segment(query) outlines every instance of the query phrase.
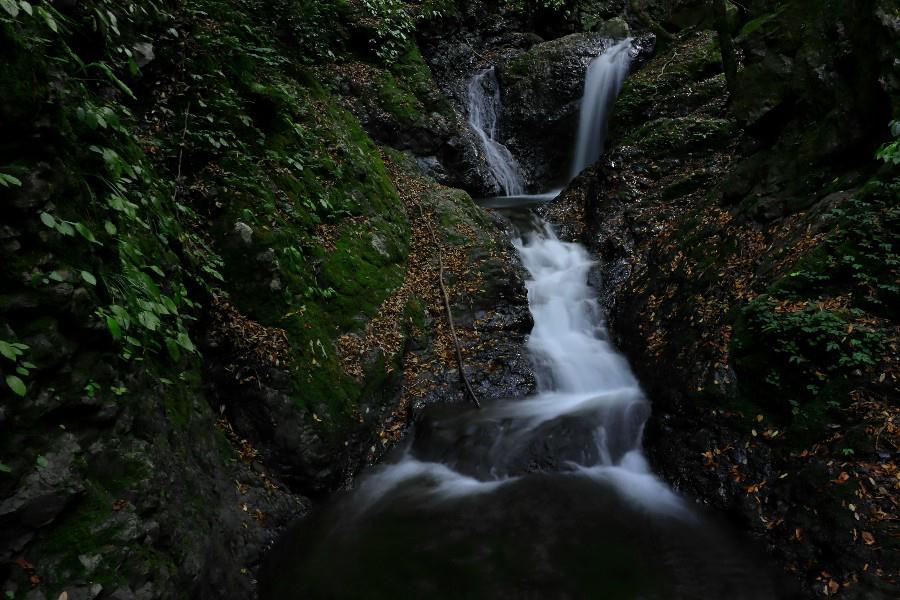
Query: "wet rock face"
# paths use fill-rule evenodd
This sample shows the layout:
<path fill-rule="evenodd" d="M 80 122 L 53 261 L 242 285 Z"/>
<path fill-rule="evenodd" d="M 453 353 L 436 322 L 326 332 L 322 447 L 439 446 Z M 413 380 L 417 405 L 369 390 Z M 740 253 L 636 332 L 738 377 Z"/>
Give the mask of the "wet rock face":
<path fill-rule="evenodd" d="M 597 32 L 572 34 L 559 39 L 535 45 L 527 51 L 504 58 L 498 65 L 498 74 L 503 90 L 504 108 L 502 118 L 505 142 L 525 168 L 532 182 L 540 189 L 544 189 L 561 175 L 569 172 L 572 148 L 576 139 L 579 116 L 587 69 L 591 61 L 616 41 L 630 36 L 629 26 L 619 18 L 602 23 Z M 638 66 L 653 54 L 655 47 L 655 37 L 651 34 L 636 36 L 631 53 L 634 67 Z"/>
<path fill-rule="evenodd" d="M 251 385 L 239 385 L 223 363 L 213 359 L 208 366 L 210 396 L 213 402 L 219 404 L 236 431 L 254 442 L 260 452 L 254 463 L 258 466 L 264 465 L 278 475 L 279 480 L 296 492 L 318 498 L 344 485 L 365 465 L 373 431 L 394 405 L 399 394 L 399 380 L 395 377 L 358 401 L 359 423 L 344 428 L 339 439 L 329 439 L 316 424 L 312 415 L 299 410 L 286 372 L 270 371 L 264 379 Z M 383 366 L 383 355 L 372 359 L 372 368 Z M 211 357 L 216 355 L 211 347 Z"/>
<path fill-rule="evenodd" d="M 448 37 L 427 38 L 422 41 L 424 54 L 437 84 L 452 106 L 459 119 L 459 125 L 436 154 L 447 174 L 442 182 L 465 190 L 477 197 L 484 197 L 496 194 L 487 165 L 483 158 L 483 151 L 477 136 L 467 125 L 468 101 L 467 84 L 477 72 L 494 64 L 498 56 L 510 48 L 526 49 L 541 39 L 534 34 L 505 32 L 501 29 L 486 31 L 463 29 Z"/>
<path fill-rule="evenodd" d="M 510 242 L 512 231 L 508 221 L 496 213 L 491 213 L 487 231 L 500 247 L 487 253 L 484 247 L 475 249 L 469 260 L 480 263 L 481 289 L 464 295 L 452 307 L 468 378 L 479 400 L 489 403 L 493 400 L 524 397 L 535 392 L 536 384 L 533 366 L 525 345 L 533 324 L 525 286 L 527 274 Z M 433 404 L 455 404 L 470 405 L 470 399 L 464 394 L 454 360 L 440 369 L 419 374 L 419 385 L 429 391 L 417 401 L 414 419 L 418 420 L 419 411 Z M 412 351 L 417 360 L 428 360 L 430 353 L 427 347 Z"/>
<path fill-rule="evenodd" d="M 478 71 L 492 66 L 496 67 L 502 98 L 499 138 L 512 152 L 521 167 L 529 190 L 542 191 L 568 172 L 571 147 L 574 143 L 587 66 L 612 41 L 626 37 L 631 33 L 627 21 L 615 16 L 615 7 L 604 4 L 598 8 L 603 17 L 596 16 L 572 21 L 562 30 L 549 31 L 514 14 L 500 15 L 496 25 L 475 24 L 463 18 L 458 31 L 424 32 L 422 44 L 424 54 L 438 85 L 464 121 L 467 114 L 467 83 Z M 477 196 L 497 195 L 498 190 L 493 189 L 477 137 L 463 124 L 446 142 L 436 154 L 443 170 L 442 181 L 463 188 Z M 635 41 L 632 60 L 639 65 L 653 53 L 655 42 L 653 34 L 642 34 Z M 547 41 L 534 31 L 541 31 L 555 39 Z"/>
<path fill-rule="evenodd" d="M 12 473 L 3 482 L 4 499 L 0 504 L 0 556 L 5 562 L 24 561 L 6 573 L 6 589 L 38 598 L 45 597 L 26 580 L 32 573 L 51 589 L 65 589 L 71 599 L 100 597 L 158 599 L 188 593 L 194 597 L 251 596 L 253 583 L 239 572 L 243 564 L 251 569 L 278 528 L 305 511 L 304 501 L 285 492 L 263 487 L 260 474 L 235 456 L 225 439 L 218 439 L 214 416 L 202 395 L 173 390 L 144 375 L 121 375 L 113 368 L 114 356 L 92 354 L 92 360 L 78 359 L 56 371 L 52 390 L 45 393 L 26 411 L 19 405 L 5 412 L 3 426 L 9 430 L 3 446 L 20 448 L 16 453 L 3 452 Z M 249 512 L 265 515 L 266 524 L 253 519 Z M 112 387 L 126 391 L 117 397 L 107 392 Z M 82 380 L 81 369 L 87 369 L 90 377 Z M 36 428 L 35 417 L 48 428 Z M 50 381 L 45 369 L 40 381 Z"/>
<path fill-rule="evenodd" d="M 574 140 L 587 66 L 609 43 L 601 34 L 585 33 L 570 35 L 553 41 L 537 44 L 528 50 L 503 59 L 497 66 L 498 76 L 503 92 L 502 126 L 505 143 L 528 172 L 532 181 L 544 182 L 567 171 L 571 144 L 563 141 Z"/>

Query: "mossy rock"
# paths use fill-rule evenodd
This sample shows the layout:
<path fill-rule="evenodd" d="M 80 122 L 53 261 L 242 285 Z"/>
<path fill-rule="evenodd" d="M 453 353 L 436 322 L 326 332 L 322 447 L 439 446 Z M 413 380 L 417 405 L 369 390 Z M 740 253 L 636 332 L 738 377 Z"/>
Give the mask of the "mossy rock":
<path fill-rule="evenodd" d="M 409 235 L 404 209 L 371 141 L 356 121 L 322 87 L 283 82 L 279 126 L 270 136 L 269 160 L 283 161 L 275 168 L 276 176 L 253 170 L 236 176 L 252 185 L 242 194 L 233 196 L 219 226 L 222 251 L 225 261 L 224 273 L 238 309 L 266 326 L 286 328 L 295 356 L 295 397 L 299 407 L 338 419 L 332 425 L 348 420 L 362 387 L 342 372 L 332 341 L 345 332 L 362 329 L 388 295 L 402 282 Z M 247 227 L 249 240 L 241 240 L 234 227 Z"/>
<path fill-rule="evenodd" d="M 736 124 L 728 119 L 702 118 L 691 116 L 687 117 L 657 119 L 643 124 L 622 140 L 622 146 L 632 146 L 639 153 L 656 157 L 679 156 L 697 147 L 712 148 L 724 146 L 736 131 Z"/>
<path fill-rule="evenodd" d="M 610 124 L 610 139 L 614 140 L 624 136 L 653 117 L 668 116 L 684 116 L 710 103 L 726 97 L 727 93 L 721 66 L 721 56 L 715 36 L 710 32 L 684 33 L 673 46 L 654 57 L 638 71 L 626 80 L 613 108 Z"/>

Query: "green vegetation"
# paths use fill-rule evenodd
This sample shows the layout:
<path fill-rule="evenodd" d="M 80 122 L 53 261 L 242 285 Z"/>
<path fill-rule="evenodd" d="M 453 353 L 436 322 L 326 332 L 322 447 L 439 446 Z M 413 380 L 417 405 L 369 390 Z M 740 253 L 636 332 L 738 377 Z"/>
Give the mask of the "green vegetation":
<path fill-rule="evenodd" d="M 32 77 L 49 77 L 51 65 L 68 75 L 53 88 L 11 86 L 9 100 L 22 106 L 46 104 L 47 117 L 61 138 L 67 165 L 64 183 L 53 213 L 41 212 L 39 221 L 51 231 L 49 245 L 59 257 L 31 282 L 36 288 L 55 282 L 84 282 L 97 301 L 97 315 L 107 324 L 111 336 L 122 343 L 122 355 L 127 359 L 141 359 L 145 353 L 166 350 L 176 359 L 181 350 L 195 351 L 187 328 L 192 318 L 186 313 L 198 306 L 187 297 L 186 272 L 202 287 L 210 288 L 218 275 L 219 259 L 188 226 L 192 210 L 175 198 L 171 184 L 153 174 L 153 167 L 141 147 L 143 142 L 127 103 L 136 96 L 123 80 L 133 80 L 140 70 L 130 46 L 134 29 L 171 22 L 172 16 L 151 3 L 125 10 L 117 3 L 99 1 L 81 6 L 82 14 L 64 17 L 47 3 L 24 10 L 0 13 L 3 30 L 22 62 L 10 61 L 0 76 L 4 83 L 30 69 Z M 79 52 L 72 44 L 82 32 L 91 31 L 105 39 L 99 54 Z M 28 167 L 22 154 L 7 168 L 24 173 Z M 180 258 L 171 251 L 173 243 L 183 250 Z"/>
<path fill-rule="evenodd" d="M 1 12 L 4 30 L 16 47 L 18 60 L 3 63 L 3 81 L 49 76 L 51 63 L 84 76 L 65 79 L 57 93 L 48 86 L 5 86 L 13 105 L 47 104 L 66 155 L 66 174 L 51 207 L 38 215 L 54 258 L 32 282 L 35 287 L 67 284 L 85 287 L 96 304 L 95 314 L 126 361 L 165 360 L 178 364 L 197 350 L 190 328 L 211 294 L 230 293 L 240 308 L 263 325 L 284 328 L 299 351 L 294 366 L 298 402 L 323 414 L 335 409 L 347 419 L 361 388 L 342 373 L 331 343 L 340 332 L 360 328 L 402 278 L 408 234 L 404 211 L 367 135 L 300 64 L 333 58 L 341 49 L 342 29 L 316 26 L 347 13 L 343 2 L 199 2 L 173 13 L 163 4 L 112 3 L 101 0 L 80 4 L 76 15 L 61 15 L 51 8 Z M 381 102 L 409 123 L 425 110 L 418 99 L 430 85 L 430 74 L 408 38 L 412 21 L 401 2 L 367 4 L 379 26 L 386 58 L 399 58 L 380 84 Z M 157 82 L 144 78 L 133 42 L 151 29 L 167 31 L 155 44 L 155 69 L 170 70 Z M 32 167 L 24 157 L 4 166 L 4 185 L 17 186 Z M 135 99 L 149 100 L 148 91 L 162 85 L 153 107 L 134 115 Z M 251 246 L 234 241 L 237 222 L 252 232 Z M 88 34 L 103 40 L 86 50 L 74 42 Z M 322 248 L 322 226 L 334 237 L 334 252 Z M 176 23 L 192 23 L 191 32 L 169 26 Z M 15 375 L 8 376 L 14 390 L 22 390 Z M 438 9 L 424 7 L 421 18 Z M 271 294 L 259 294 L 260 286 L 269 287 Z M 282 45 L 284 35 L 297 47 Z"/>
<path fill-rule="evenodd" d="M 805 296 L 836 296 L 848 293 L 852 305 L 870 312 L 875 316 L 897 319 L 900 302 L 900 286 L 897 281 L 900 267 L 900 208 L 896 201 L 900 194 L 900 182 L 885 183 L 875 180 L 865 186 L 845 203 L 831 209 L 826 214 L 827 222 L 832 226 L 822 242 L 815 250 L 799 259 L 787 275 L 776 283 L 774 288 L 787 298 L 797 298 Z"/>
<path fill-rule="evenodd" d="M 855 387 L 879 379 L 884 357 L 891 354 L 892 322 L 896 321 L 900 295 L 897 272 L 900 267 L 900 209 L 896 202 L 900 189 L 896 182 L 886 183 L 874 180 L 825 214 L 828 234 L 810 250 L 798 256 L 770 286 L 767 294 L 759 296 L 739 311 L 732 348 L 745 395 L 777 412 L 793 414 L 795 426 L 816 435 L 827 410 L 845 407 L 849 401 L 848 392 Z"/>
<path fill-rule="evenodd" d="M 710 32 L 691 33 L 681 43 L 685 46 L 677 53 L 657 56 L 645 67 L 625 80 L 621 94 L 616 102 L 610 124 L 610 139 L 619 139 L 629 136 L 640 139 L 633 135 L 635 129 L 647 121 L 657 107 L 671 105 L 695 109 L 725 97 L 725 82 L 721 70 L 721 55 L 715 36 Z"/>
<path fill-rule="evenodd" d="M 900 121 L 892 121 L 890 125 L 891 133 L 894 138 L 899 138 L 881 145 L 875 157 L 888 163 L 900 164 Z"/>
<path fill-rule="evenodd" d="M 0 340 L 0 355 L 13 362 L 13 367 L 16 374 L 10 374 L 5 377 L 5 381 L 10 390 L 19 396 L 25 396 L 26 392 L 26 383 L 20 378 L 29 376 L 31 370 L 38 368 L 28 361 L 20 360 L 29 348 L 27 345 L 17 342 L 9 342 Z"/>
<path fill-rule="evenodd" d="M 227 298 L 242 318 L 270 331 L 284 330 L 289 347 L 280 383 L 325 444 L 344 442 L 362 401 L 388 402 L 397 369 L 396 357 L 384 357 L 365 365 L 361 379 L 346 375 L 333 343 L 342 333 L 362 331 L 387 296 L 402 283 L 410 236 L 405 211 L 372 140 L 337 98 L 323 62 L 363 61 L 379 74 L 378 102 L 412 123 L 428 112 L 450 112 L 402 21 L 399 2 L 379 3 L 376 19 L 387 42 L 379 57 L 360 47 L 355 37 L 370 32 L 346 2 L 207 0 L 189 3 L 88 0 L 59 7 L 54 3 L 4 0 L 0 5 L 0 34 L 5 50 L 0 66 L 0 118 L 5 125 L 0 147 L 0 195 L 10 202 L 3 237 L 0 303 L 0 373 L 4 396 L 25 396 L 3 418 L 16 420 L 16 435 L 0 444 L 0 477 L 10 486 L 36 468 L 57 468 L 49 449 L 70 433 L 78 437 L 75 462 L 64 483 L 85 491 L 65 496 L 66 508 L 25 550 L 28 559 L 41 564 L 42 585 L 55 599 L 66 582 L 94 581 L 109 589 L 181 570 L 180 557 L 199 550 L 208 536 L 198 534 L 211 483 L 174 526 L 172 538 L 186 537 L 176 552 L 134 543 L 134 510 L 120 507 L 122 496 L 147 498 L 142 519 L 159 518 L 167 502 L 185 495 L 146 488 L 157 464 L 144 473 L 102 462 L 122 448 L 106 428 L 100 446 L 93 446 L 96 429 L 122 425 L 123 446 L 137 439 L 151 444 L 136 455 L 166 461 L 186 474 L 206 459 L 201 448 L 210 437 L 214 456 L 220 457 L 222 437 L 203 392 L 203 344 L 215 298 Z M 442 9 L 434 2 L 415 7 L 412 22 L 433 17 Z"/>

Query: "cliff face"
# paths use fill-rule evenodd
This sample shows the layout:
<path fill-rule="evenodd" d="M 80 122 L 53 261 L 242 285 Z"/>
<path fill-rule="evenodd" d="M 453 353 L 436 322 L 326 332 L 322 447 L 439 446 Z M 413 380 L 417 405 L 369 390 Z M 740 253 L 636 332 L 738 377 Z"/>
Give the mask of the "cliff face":
<path fill-rule="evenodd" d="M 874 159 L 879 145 L 891 139 L 888 123 L 897 110 L 897 8 L 881 2 L 854 11 L 842 3 L 790 2 L 759 6 L 733 23 L 740 68 L 731 99 L 721 68 L 718 39 L 713 31 L 685 30 L 628 80 L 613 114 L 610 152 L 601 164 L 581 176 L 550 211 L 593 248 L 602 261 L 602 294 L 617 343 L 628 355 L 655 406 L 646 440 L 657 467 L 678 489 L 734 516 L 739 525 L 762 539 L 810 594 L 865 598 L 891 597 L 896 584 L 896 542 L 890 534 L 891 496 L 896 494 L 898 346 L 897 286 L 898 194 L 896 166 Z"/>

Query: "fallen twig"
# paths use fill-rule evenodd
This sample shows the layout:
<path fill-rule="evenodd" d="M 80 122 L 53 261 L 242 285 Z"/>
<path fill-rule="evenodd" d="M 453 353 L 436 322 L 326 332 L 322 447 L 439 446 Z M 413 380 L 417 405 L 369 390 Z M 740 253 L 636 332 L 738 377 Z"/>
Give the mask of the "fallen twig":
<path fill-rule="evenodd" d="M 468 395 L 476 408 L 481 408 L 481 404 L 470 383 L 464 369 L 464 360 L 462 355 L 461 348 L 455 328 L 450 304 L 449 297 L 444 279 L 444 273 L 445 269 L 441 253 L 441 248 L 434 231 L 422 208 L 421 204 L 417 203 L 420 215 L 430 234 L 435 247 L 439 263 L 439 276 L 438 280 L 448 321 L 450 331 L 453 341 L 461 380 Z"/>

